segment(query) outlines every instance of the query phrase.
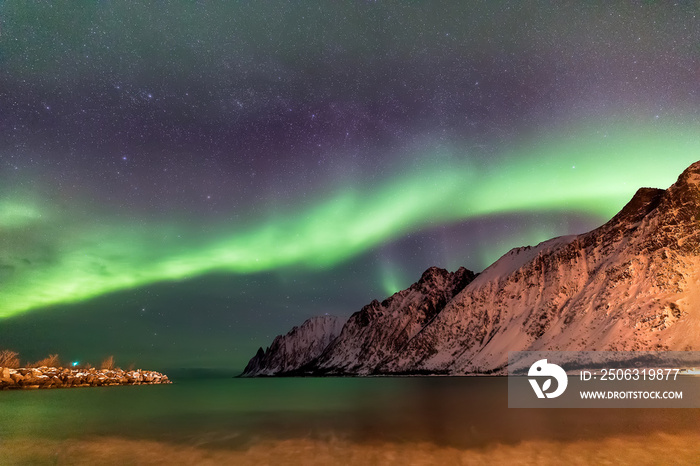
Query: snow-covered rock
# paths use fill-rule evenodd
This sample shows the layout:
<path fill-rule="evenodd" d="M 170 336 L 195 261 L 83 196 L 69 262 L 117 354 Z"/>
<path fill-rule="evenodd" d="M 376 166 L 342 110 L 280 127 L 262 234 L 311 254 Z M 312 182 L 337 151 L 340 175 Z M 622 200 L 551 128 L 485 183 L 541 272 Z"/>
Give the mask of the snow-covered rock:
<path fill-rule="evenodd" d="M 376 367 L 399 352 L 423 329 L 438 315 L 449 301 L 474 279 L 475 274 L 463 267 L 452 273 L 436 267 L 431 267 L 423 273 L 419 281 L 381 302 L 373 301 L 351 316 L 340 334 L 308 368 L 303 368 L 305 372 L 317 374 L 356 374 L 367 375 L 375 372 Z"/>
<path fill-rule="evenodd" d="M 37 368 L 6 368 L 0 367 L 0 390 L 20 389 L 61 388 L 97 386 L 155 384 L 168 384 L 172 383 L 166 375 L 158 372 L 137 370 L 125 371 L 121 369 L 78 369 L 42 366 Z"/>
<path fill-rule="evenodd" d="M 310 318 L 299 327 L 295 327 L 285 335 L 277 336 L 266 351 L 260 348 L 257 353 L 249 362 L 242 375 L 247 376 L 278 375 L 295 370 L 308 363 L 319 355 L 340 332 L 343 324 L 342 320 L 335 316 L 324 315 Z"/>

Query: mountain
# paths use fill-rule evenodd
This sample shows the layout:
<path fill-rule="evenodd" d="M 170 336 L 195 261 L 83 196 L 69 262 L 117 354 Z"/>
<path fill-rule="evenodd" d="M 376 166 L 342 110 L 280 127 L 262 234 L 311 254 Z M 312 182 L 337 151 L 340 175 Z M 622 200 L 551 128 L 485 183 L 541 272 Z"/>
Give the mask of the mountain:
<path fill-rule="evenodd" d="M 555 238 L 535 246 L 513 249 L 477 276 L 463 268 L 453 274 L 433 268 L 426 271 L 429 276 L 380 304 L 375 301 L 351 316 L 338 336 L 325 348 L 296 369 L 284 369 L 289 374 L 482 374 L 505 372 L 508 351 L 545 350 L 698 350 L 700 344 L 700 161 L 684 171 L 668 190 L 641 188 L 622 210 L 606 224 L 588 233 Z"/>
<path fill-rule="evenodd" d="M 248 363 L 242 375 L 247 376 L 278 375 L 297 369 L 318 357 L 329 344 L 336 339 L 342 328 L 343 322 L 339 317 L 327 315 L 309 318 L 300 327 L 295 327 L 285 335 L 276 336 L 271 345 L 265 352 L 261 347 L 255 356 Z"/>
<path fill-rule="evenodd" d="M 354 374 L 367 375 L 373 373 L 381 363 L 398 352 L 435 318 L 450 300 L 467 286 L 475 277 L 474 273 L 462 267 L 453 273 L 436 267 L 431 267 L 423 273 L 419 281 L 404 290 L 397 293 L 380 303 L 375 300 L 350 317 L 339 335 L 308 368 L 302 367 L 302 371 L 312 373 L 335 374 Z"/>

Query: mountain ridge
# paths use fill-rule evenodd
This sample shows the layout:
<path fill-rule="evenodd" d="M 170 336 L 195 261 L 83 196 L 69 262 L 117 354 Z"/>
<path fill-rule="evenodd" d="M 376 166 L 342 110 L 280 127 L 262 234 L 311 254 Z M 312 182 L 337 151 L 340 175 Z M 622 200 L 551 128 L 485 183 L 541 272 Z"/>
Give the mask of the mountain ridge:
<path fill-rule="evenodd" d="M 669 189 L 640 188 L 626 205 L 606 223 L 586 233 L 554 238 L 534 246 L 514 248 L 477 275 L 462 268 L 452 273 L 431 266 L 419 281 L 380 303 L 375 300 L 350 317 L 339 334 L 317 355 L 298 367 L 281 372 L 276 375 L 481 374 L 503 373 L 509 351 L 540 350 L 610 350 L 691 349 L 698 348 L 700 329 L 700 274 L 700 161 L 687 168 Z"/>

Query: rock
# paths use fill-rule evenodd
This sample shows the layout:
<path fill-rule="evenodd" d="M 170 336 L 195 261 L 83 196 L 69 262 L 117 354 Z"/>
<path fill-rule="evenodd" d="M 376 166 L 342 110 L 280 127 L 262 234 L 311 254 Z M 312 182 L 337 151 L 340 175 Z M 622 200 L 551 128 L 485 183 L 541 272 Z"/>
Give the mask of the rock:
<path fill-rule="evenodd" d="M 46 367 L 38 368 L 22 368 L 16 369 L 0 368 L 0 389 L 25 388 L 25 389 L 98 386 L 137 385 L 144 383 L 151 384 L 170 384 L 170 380 L 163 374 L 151 371 L 98 370 L 94 369 L 84 370 Z"/>

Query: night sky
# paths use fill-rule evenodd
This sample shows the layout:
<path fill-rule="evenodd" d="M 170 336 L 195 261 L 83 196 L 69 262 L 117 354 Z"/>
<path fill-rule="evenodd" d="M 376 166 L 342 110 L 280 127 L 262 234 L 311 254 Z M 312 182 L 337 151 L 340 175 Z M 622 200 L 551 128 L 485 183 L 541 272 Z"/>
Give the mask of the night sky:
<path fill-rule="evenodd" d="M 584 232 L 608 220 L 641 186 L 668 187 L 685 167 L 700 157 L 700 9 L 695 2 L 442 2 L 16 1 L 0 1 L 0 348 L 19 350 L 26 361 L 57 352 L 66 359 L 97 362 L 112 353 L 119 364 L 162 369 L 188 367 L 241 369 L 255 350 L 309 317 L 326 313 L 347 316 L 374 298 L 381 299 L 417 280 L 425 268 L 435 265 L 453 270 L 462 265 L 479 272 L 512 247 L 536 244 L 553 236 Z"/>

